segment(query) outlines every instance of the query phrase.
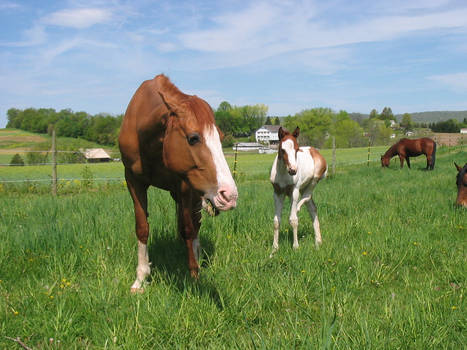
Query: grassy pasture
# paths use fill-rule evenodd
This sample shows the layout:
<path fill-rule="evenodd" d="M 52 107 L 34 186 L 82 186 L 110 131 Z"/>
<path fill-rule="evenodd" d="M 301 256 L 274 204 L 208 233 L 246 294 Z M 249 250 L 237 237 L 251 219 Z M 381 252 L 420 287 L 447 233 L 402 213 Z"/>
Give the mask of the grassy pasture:
<path fill-rule="evenodd" d="M 169 194 L 152 188 L 149 195 L 151 238 L 149 244 L 153 272 L 143 295 L 130 295 L 129 288 L 135 277 L 136 259 L 136 241 L 131 200 L 124 187 L 80 192 L 53 198 L 47 195 L 0 192 L 0 348 L 20 348 L 5 337 L 20 338 L 32 348 L 143 349 L 147 348 L 262 349 L 286 348 L 389 349 L 459 349 L 467 347 L 465 299 L 467 211 L 453 206 L 455 198 L 455 169 L 452 162 L 464 163 L 467 152 L 447 153 L 440 149 L 435 171 L 426 173 L 422 156 L 413 160 L 411 171 L 391 162 L 391 169 L 381 169 L 378 163 L 340 167 L 336 176 L 321 182 L 315 192 L 324 244 L 318 251 L 314 247 L 312 223 L 305 210 L 300 211 L 299 235 L 300 249 L 293 251 L 291 231 L 287 221 L 288 210 L 284 210 L 279 252 L 271 260 L 273 200 L 267 177 L 274 155 L 242 155 L 239 159 L 239 201 L 237 209 L 214 218 L 204 217 L 200 237 L 204 251 L 200 281 L 192 281 L 187 270 L 185 248 L 175 233 L 175 210 Z M 115 162 L 107 171 L 113 176 L 122 170 Z M 354 151 L 356 159 L 367 153 Z M 332 158 L 323 150 L 328 162 Z M 233 155 L 227 159 L 232 165 Z"/>

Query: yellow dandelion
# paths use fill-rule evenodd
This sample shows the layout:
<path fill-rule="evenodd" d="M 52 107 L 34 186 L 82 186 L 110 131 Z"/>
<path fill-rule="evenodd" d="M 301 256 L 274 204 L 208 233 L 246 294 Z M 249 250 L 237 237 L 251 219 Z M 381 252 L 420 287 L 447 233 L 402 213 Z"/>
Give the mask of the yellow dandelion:
<path fill-rule="evenodd" d="M 415 246 L 419 245 L 419 243 L 415 241 L 413 243 L 414 247 Z"/>
<path fill-rule="evenodd" d="M 17 316 L 19 315 L 19 312 L 15 310 L 13 313 L 16 317 Z"/>
<path fill-rule="evenodd" d="M 452 310 L 456 310 L 457 308 L 457 306 L 452 306 L 451 308 Z"/>
<path fill-rule="evenodd" d="M 369 231 L 368 234 L 371 235 L 373 233 Z"/>
<path fill-rule="evenodd" d="M 368 254 L 365 250 L 364 252 L 363 250 L 362 255 L 366 256 Z"/>
<path fill-rule="evenodd" d="M 62 281 L 64 283 L 67 281 L 66 278 L 63 278 Z"/>
<path fill-rule="evenodd" d="M 305 273 L 305 270 L 301 270 L 301 273 Z"/>
<path fill-rule="evenodd" d="M 55 297 L 52 295 L 50 295 L 49 298 L 52 299 Z"/>
<path fill-rule="evenodd" d="M 70 286 L 71 284 L 71 282 L 66 282 L 66 286 Z"/>
<path fill-rule="evenodd" d="M 62 289 L 66 286 L 64 284 L 60 284 L 60 288 Z"/>

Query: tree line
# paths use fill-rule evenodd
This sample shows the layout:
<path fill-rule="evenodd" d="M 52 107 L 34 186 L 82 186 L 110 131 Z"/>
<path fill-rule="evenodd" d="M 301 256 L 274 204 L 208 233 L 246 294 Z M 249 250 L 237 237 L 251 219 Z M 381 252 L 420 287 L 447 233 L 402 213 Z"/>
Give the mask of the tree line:
<path fill-rule="evenodd" d="M 65 109 L 58 111 L 51 108 L 42 108 L 38 109 L 32 108 L 28 108 L 23 110 L 12 108 L 7 111 L 8 122 L 6 128 L 14 128 L 37 133 L 47 133 L 51 134 L 52 128 L 55 128 L 56 135 L 65 137 L 80 138 L 100 144 L 105 145 L 116 145 L 123 114 L 115 116 L 104 114 L 91 115 L 85 112 L 74 112 L 69 109 Z"/>
<path fill-rule="evenodd" d="M 390 107 L 384 107 L 380 114 L 375 108 L 367 115 L 355 113 L 350 114 L 345 111 L 336 112 L 328 108 L 319 108 L 307 109 L 295 114 L 280 118 L 267 116 L 268 107 L 263 104 L 236 106 L 223 100 L 214 112 L 217 125 L 225 135 L 223 146 L 230 146 L 234 144 L 235 138 L 252 136 L 257 129 L 264 125 L 283 125 L 291 130 L 298 126 L 301 130 L 301 143 L 321 148 L 332 147 L 333 136 L 337 147 L 342 148 L 365 146 L 369 142 L 374 145 L 386 145 L 397 128 L 401 132 L 406 132 L 418 127 L 427 127 L 436 132 L 459 132 L 460 128 L 467 127 L 467 117 L 463 123 L 453 119 L 436 123 L 424 124 L 414 123 L 410 115 L 406 113 L 402 116 L 402 120 L 398 123 Z M 79 138 L 105 145 L 116 146 L 123 114 L 115 116 L 104 114 L 91 115 L 85 112 L 74 112 L 68 108 L 58 111 L 51 108 L 29 108 L 23 110 L 12 108 L 7 111 L 8 120 L 7 128 L 15 128 L 37 133 L 51 133 L 52 128 L 55 128 L 57 136 Z"/>

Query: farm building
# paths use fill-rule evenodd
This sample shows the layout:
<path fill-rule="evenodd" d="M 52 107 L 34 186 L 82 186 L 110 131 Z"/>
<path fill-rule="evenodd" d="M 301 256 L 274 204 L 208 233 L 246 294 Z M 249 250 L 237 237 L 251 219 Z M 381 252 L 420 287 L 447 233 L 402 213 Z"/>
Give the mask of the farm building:
<path fill-rule="evenodd" d="M 279 125 L 263 125 L 262 127 L 258 129 L 255 133 L 255 138 L 257 142 L 278 143 L 279 139 L 278 138 L 278 131 L 280 127 Z"/>
<path fill-rule="evenodd" d="M 107 152 L 104 149 L 100 148 L 95 148 L 91 149 L 86 149 L 83 153 L 84 157 L 85 157 L 87 162 L 107 162 L 111 160 L 111 158 Z"/>
<path fill-rule="evenodd" d="M 239 143 L 234 146 L 233 147 L 234 151 L 236 149 L 239 151 L 257 151 L 260 149 L 264 148 L 264 146 L 263 145 L 259 143 L 247 142 L 242 142 L 244 143 Z"/>

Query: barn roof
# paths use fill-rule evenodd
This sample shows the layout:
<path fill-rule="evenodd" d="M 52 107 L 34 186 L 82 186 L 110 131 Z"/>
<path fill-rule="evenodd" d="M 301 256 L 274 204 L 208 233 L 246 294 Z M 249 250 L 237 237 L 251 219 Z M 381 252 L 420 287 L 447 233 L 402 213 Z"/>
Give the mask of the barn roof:
<path fill-rule="evenodd" d="M 86 159 L 109 159 L 111 158 L 107 152 L 103 149 L 101 148 L 94 148 L 92 149 L 87 149 L 83 152 Z"/>

